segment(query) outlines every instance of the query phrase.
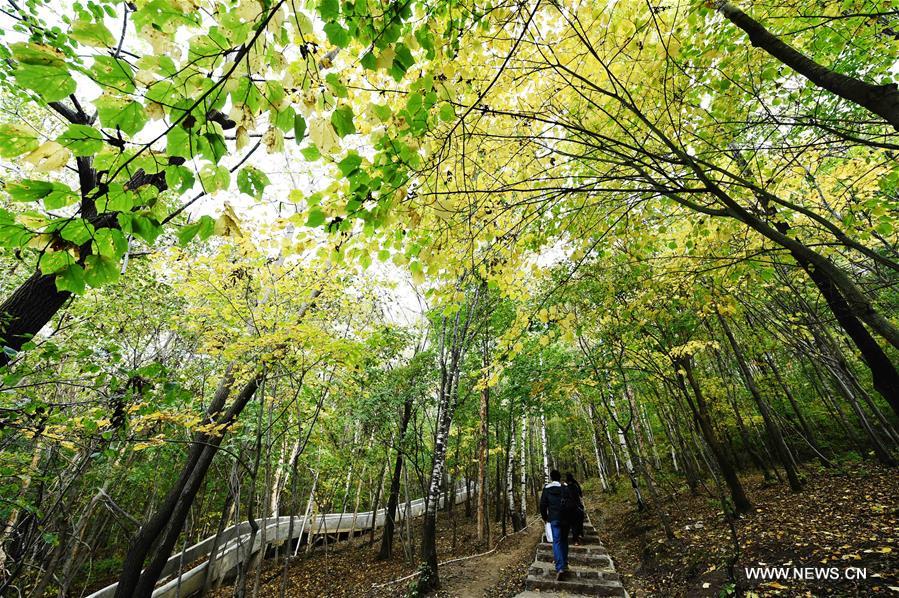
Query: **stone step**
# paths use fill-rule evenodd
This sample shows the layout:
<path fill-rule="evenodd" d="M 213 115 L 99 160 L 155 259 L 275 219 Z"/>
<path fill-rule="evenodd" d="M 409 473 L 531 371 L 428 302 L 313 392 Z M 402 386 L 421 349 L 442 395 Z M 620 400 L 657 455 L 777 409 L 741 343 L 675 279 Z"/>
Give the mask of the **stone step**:
<path fill-rule="evenodd" d="M 560 581 L 546 579 L 539 577 L 528 575 L 525 582 L 526 589 L 532 591 L 536 590 L 577 594 L 595 596 L 604 596 L 625 597 L 626 593 L 622 585 L 618 581 L 592 580 L 580 580 L 571 578 Z"/>
<path fill-rule="evenodd" d="M 602 542 L 599 538 L 599 536 L 592 535 L 594 536 L 583 535 L 580 540 L 581 544 L 602 544 Z"/>
<path fill-rule="evenodd" d="M 611 566 L 599 568 L 580 565 L 569 565 L 568 577 L 573 580 L 592 580 L 601 579 L 609 581 L 620 581 L 620 575 Z M 529 575 L 536 577 L 541 577 L 555 580 L 556 573 L 554 564 L 550 562 L 540 561 L 535 561 L 529 569 Z"/>
<path fill-rule="evenodd" d="M 613 564 L 610 555 L 591 554 L 577 554 L 569 553 L 568 561 L 570 565 L 582 565 L 595 568 L 613 568 Z M 551 564 L 553 561 L 553 556 L 551 552 L 538 551 L 537 556 L 537 560 L 542 562 Z"/>
<path fill-rule="evenodd" d="M 593 533 L 585 533 L 581 538 L 581 543 L 592 543 L 601 544 L 600 538 L 597 534 Z M 571 538 L 571 536 L 568 537 Z"/>
<path fill-rule="evenodd" d="M 569 543 L 569 554 L 575 553 L 580 554 L 607 554 L 607 548 L 600 544 L 581 545 L 577 546 Z M 538 546 L 538 550 L 545 550 L 552 551 L 552 543 L 542 542 Z"/>

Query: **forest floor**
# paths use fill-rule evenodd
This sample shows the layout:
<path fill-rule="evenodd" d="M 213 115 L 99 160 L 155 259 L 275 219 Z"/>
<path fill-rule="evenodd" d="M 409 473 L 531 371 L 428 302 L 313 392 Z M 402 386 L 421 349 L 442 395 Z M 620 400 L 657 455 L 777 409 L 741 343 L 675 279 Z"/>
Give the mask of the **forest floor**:
<path fill-rule="evenodd" d="M 755 510 L 735 523 L 741 551 L 734 570 L 749 596 L 899 596 L 899 476 L 896 471 L 867 464 L 843 465 L 840 471 L 812 471 L 802 492 L 794 494 L 783 484 L 766 484 L 760 475 L 741 475 Z M 667 540 L 656 516 L 637 512 L 628 487 L 621 483 L 617 495 L 603 495 L 590 481 L 585 492 L 592 517 L 631 596 L 716 596 L 729 585 L 725 567 L 733 551 L 730 528 L 723 520 L 719 500 L 700 490 L 700 496 L 691 496 L 687 490 L 678 493 L 668 505 L 676 540 Z M 841 579 L 746 581 L 744 567 L 833 567 Z M 867 570 L 867 580 L 846 579 L 849 566 Z"/>
<path fill-rule="evenodd" d="M 440 569 L 441 589 L 436 595 L 441 598 L 504 598 L 515 595 L 524 589 L 524 582 L 528 569 L 535 557 L 536 546 L 541 537 L 543 526 L 537 523 L 538 519 L 533 517 L 528 528 L 519 533 L 508 537 L 500 543 L 495 552 L 474 558 L 445 565 Z"/>
<path fill-rule="evenodd" d="M 325 598 L 351 597 L 398 598 L 406 595 L 412 579 L 377 587 L 412 574 L 417 570 L 420 545 L 420 519 L 415 519 L 410 529 L 416 552 L 412 564 L 406 559 L 399 529 L 395 538 L 393 559 L 385 562 L 376 559 L 381 536 L 380 531 L 375 534 L 375 546 L 368 545 L 368 537 L 331 545 L 327 552 L 319 545 L 308 558 L 299 558 L 290 564 L 284 596 L 288 598 L 320 597 Z M 532 525 L 521 533 L 507 536 L 493 553 L 447 564 L 439 569 L 441 588 L 434 596 L 441 598 L 508 598 L 522 591 L 528 566 L 533 560 L 541 525 Z M 495 546 L 477 540 L 474 519 L 468 519 L 460 506 L 452 518 L 442 511 L 438 516 L 438 557 L 440 562 L 490 551 Z M 281 596 L 283 561 L 276 563 L 269 561 L 264 565 L 258 597 L 273 598 Z M 213 598 L 229 598 L 235 595 L 234 586 L 224 586 L 209 595 Z M 252 588 L 254 578 L 250 574 L 247 588 Z"/>

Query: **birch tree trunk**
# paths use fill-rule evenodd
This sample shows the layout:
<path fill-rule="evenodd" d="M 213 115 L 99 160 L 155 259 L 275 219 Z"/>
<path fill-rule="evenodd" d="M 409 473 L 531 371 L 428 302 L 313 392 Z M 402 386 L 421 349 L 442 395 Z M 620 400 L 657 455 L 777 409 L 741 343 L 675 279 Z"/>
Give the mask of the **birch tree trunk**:
<path fill-rule="evenodd" d="M 547 436 L 547 428 L 545 414 L 541 412 L 541 436 L 543 455 L 544 483 L 549 483 L 550 479 L 550 460 Z"/>
<path fill-rule="evenodd" d="M 520 518 L 523 528 L 526 524 L 527 518 L 527 449 L 526 451 L 527 442 L 528 420 L 527 415 L 523 414 L 522 417 L 520 446 L 520 478 L 519 482 L 520 486 Z"/>
<path fill-rule="evenodd" d="M 426 497 L 425 510 L 422 526 L 422 553 L 423 561 L 418 586 L 420 593 L 436 589 L 439 585 L 436 538 L 436 518 L 439 506 L 440 487 L 446 464 L 446 457 L 450 428 L 458 399 L 458 386 L 462 363 L 468 343 L 470 325 L 478 305 L 482 288 L 478 287 L 467 302 L 465 308 L 456 312 L 450 331 L 447 326 L 447 316 L 444 316 L 440 334 L 439 351 L 440 376 L 437 397 L 438 410 L 437 414 L 432 468 Z M 462 311 L 466 312 L 463 320 Z"/>

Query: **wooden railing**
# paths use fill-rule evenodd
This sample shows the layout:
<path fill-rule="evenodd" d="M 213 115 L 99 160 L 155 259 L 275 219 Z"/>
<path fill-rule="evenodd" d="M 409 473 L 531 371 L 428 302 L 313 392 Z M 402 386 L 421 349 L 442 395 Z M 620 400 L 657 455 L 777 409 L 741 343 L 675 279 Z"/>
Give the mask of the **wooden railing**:
<path fill-rule="evenodd" d="M 209 576 L 209 584 L 231 575 L 240 563 L 247 561 L 262 548 L 263 537 L 266 549 L 269 545 L 279 546 L 308 534 L 310 539 L 316 535 L 364 532 L 383 525 L 386 517 L 386 508 L 374 512 L 370 511 L 358 513 L 333 513 L 310 516 L 310 525 L 306 525 L 304 516 L 285 516 L 255 520 L 259 528 L 250 546 L 249 541 L 253 534 L 248 520 L 225 529 L 221 534 L 213 535 L 170 557 L 162 571 L 160 578 L 166 581 L 157 587 L 152 594 L 153 598 L 186 597 L 201 591 L 207 582 L 206 572 L 210 561 L 209 557 L 218 536 L 218 547 Z M 423 515 L 425 508 L 425 500 L 421 498 L 397 506 L 396 521 Z M 113 598 L 118 584 L 112 584 L 88 596 L 87 598 Z M 467 488 L 463 485 L 454 492 L 456 505 L 467 498 Z M 182 567 L 205 557 L 204 561 L 185 571 L 181 571 Z M 445 494 L 440 499 L 439 509 L 445 506 Z"/>

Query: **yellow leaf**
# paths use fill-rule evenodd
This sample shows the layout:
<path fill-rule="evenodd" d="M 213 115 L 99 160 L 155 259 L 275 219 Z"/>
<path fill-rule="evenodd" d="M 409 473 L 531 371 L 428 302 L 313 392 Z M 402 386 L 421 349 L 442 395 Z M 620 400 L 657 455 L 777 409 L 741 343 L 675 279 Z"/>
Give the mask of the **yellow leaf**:
<path fill-rule="evenodd" d="M 214 230 L 215 234 L 221 236 L 229 236 L 242 237 L 243 235 L 239 224 L 239 220 L 230 204 L 226 203 L 223 213 L 219 216 L 215 223 Z"/>
<path fill-rule="evenodd" d="M 65 166 L 71 156 L 70 152 L 60 144 L 54 141 L 47 141 L 24 157 L 23 161 L 34 166 L 36 171 L 43 172 L 49 172 Z"/>
<path fill-rule="evenodd" d="M 330 121 L 322 118 L 312 120 L 309 130 L 309 134 L 312 141 L 322 154 L 331 154 L 339 149 L 339 139 Z"/>

